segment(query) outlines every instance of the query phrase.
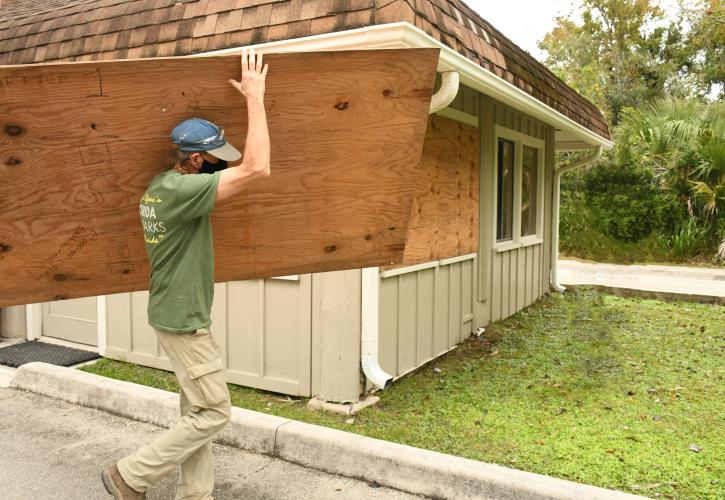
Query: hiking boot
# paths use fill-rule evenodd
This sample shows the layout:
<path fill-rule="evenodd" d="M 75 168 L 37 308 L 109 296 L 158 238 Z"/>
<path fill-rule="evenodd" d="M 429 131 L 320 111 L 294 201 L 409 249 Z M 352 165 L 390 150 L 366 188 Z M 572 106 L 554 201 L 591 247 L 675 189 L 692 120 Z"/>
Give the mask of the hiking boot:
<path fill-rule="evenodd" d="M 102 471 L 101 476 L 103 484 L 109 494 L 113 495 L 115 500 L 145 500 L 146 495 L 131 488 L 124 480 L 120 473 L 116 464 L 113 464 Z"/>

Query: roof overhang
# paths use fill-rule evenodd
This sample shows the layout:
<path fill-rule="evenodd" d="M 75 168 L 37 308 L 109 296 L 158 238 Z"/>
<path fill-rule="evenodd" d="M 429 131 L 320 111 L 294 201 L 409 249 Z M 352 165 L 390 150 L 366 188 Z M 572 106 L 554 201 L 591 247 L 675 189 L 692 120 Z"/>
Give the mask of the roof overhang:
<path fill-rule="evenodd" d="M 343 31 L 219 50 L 195 55 L 191 57 L 241 53 L 241 49 L 253 47 L 263 53 L 396 48 L 419 48 L 432 47 L 441 49 L 437 71 L 458 71 L 462 83 L 554 127 L 556 131 L 555 142 L 557 151 L 589 149 L 599 146 L 605 149 L 612 149 L 613 142 L 592 131 L 552 108 L 505 80 L 490 72 L 407 22 L 397 22 Z"/>

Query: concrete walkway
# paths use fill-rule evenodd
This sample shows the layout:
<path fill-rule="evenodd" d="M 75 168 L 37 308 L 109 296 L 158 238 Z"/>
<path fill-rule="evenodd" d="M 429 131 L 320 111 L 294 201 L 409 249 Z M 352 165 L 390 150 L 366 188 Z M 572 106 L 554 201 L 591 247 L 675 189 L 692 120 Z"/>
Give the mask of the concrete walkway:
<path fill-rule="evenodd" d="M 131 452 L 160 432 L 160 428 L 96 410 L 27 392 L 4 388 L 0 390 L 2 413 L 0 420 L 0 496 L 3 500 L 44 500 L 111 499 L 100 482 L 100 470 L 104 466 Z M 214 494 L 215 500 L 258 500 L 296 499 L 351 500 L 355 499 L 404 500 L 424 498 L 382 487 L 374 487 L 365 482 L 325 473 L 266 456 L 216 444 L 214 448 L 216 483 Z M 149 500 L 174 498 L 176 476 L 174 472 L 146 495 Z"/>
<path fill-rule="evenodd" d="M 673 298 L 686 298 L 703 299 L 712 298 L 714 302 L 725 302 L 725 269 L 678 266 L 648 265 L 625 265 L 585 262 L 561 258 L 558 262 L 559 281 L 563 285 L 596 285 L 614 289 L 635 290 L 669 295 Z"/>

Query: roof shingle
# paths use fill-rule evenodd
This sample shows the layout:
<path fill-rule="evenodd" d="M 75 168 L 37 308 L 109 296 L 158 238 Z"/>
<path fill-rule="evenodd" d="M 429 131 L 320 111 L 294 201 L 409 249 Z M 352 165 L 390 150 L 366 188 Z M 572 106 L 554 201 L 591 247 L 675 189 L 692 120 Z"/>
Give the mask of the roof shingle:
<path fill-rule="evenodd" d="M 44 62 L 184 55 L 275 40 L 287 39 L 401 21 L 405 21 L 583 126 L 608 139 L 609 131 L 603 116 L 596 107 L 569 87 L 541 64 L 505 37 L 461 0 L 70 0 L 16 0 L 0 6 L 0 64 L 24 64 Z"/>

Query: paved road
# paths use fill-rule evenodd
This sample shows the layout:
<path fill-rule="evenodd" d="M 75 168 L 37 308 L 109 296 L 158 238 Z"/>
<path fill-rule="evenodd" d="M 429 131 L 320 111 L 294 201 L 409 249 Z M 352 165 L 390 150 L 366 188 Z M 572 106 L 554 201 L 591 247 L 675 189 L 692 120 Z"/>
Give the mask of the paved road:
<path fill-rule="evenodd" d="M 100 469 L 151 439 L 160 428 L 30 393 L 0 387 L 0 497 L 4 500 L 75 500 L 110 499 L 100 481 Z M 334 499 L 339 500 L 363 499 L 408 500 L 420 497 L 304 468 L 284 461 L 246 452 L 214 443 L 216 486 L 214 494 L 216 500 Z M 147 494 L 148 499 L 174 499 L 176 472 Z"/>
<path fill-rule="evenodd" d="M 596 285 L 649 291 L 718 297 L 725 297 L 725 269 L 678 266 L 646 265 L 623 265 L 585 262 L 560 258 L 558 262 L 558 269 L 559 281 L 565 285 L 570 284 L 575 285 L 579 284 Z"/>

